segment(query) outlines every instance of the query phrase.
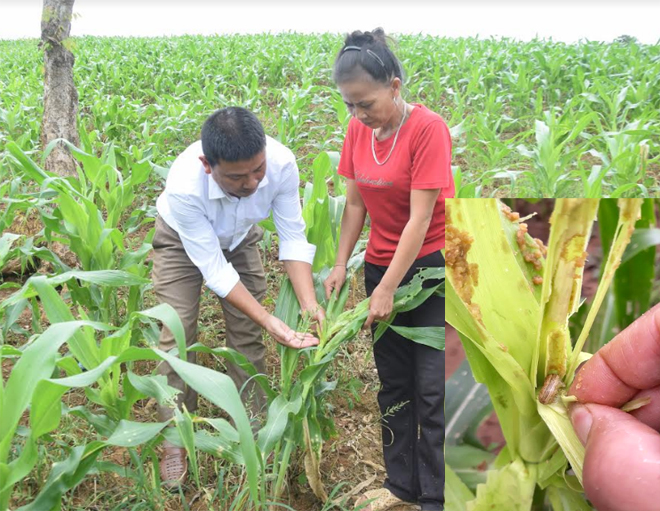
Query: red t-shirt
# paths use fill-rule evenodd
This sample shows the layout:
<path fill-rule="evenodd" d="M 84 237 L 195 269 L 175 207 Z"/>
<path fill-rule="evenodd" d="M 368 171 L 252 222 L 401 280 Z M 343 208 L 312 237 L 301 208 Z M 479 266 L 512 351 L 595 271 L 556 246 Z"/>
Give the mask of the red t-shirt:
<path fill-rule="evenodd" d="M 372 130 L 354 118 L 349 122 L 338 169 L 339 174 L 355 180 L 371 220 L 371 229 L 365 260 L 373 264 L 387 266 L 391 263 L 403 230 L 410 218 L 410 203 L 411 189 L 440 189 L 432 220 L 422 247 L 417 259 L 444 248 L 445 222 L 444 200 L 454 196 L 455 190 L 451 167 L 451 137 L 447 126 L 442 118 L 422 105 L 416 104 L 410 116 L 401 128 L 397 142 L 390 158 L 385 165 L 380 166 L 375 163 L 372 152 Z M 375 142 L 376 156 L 381 163 L 387 158 L 394 140 L 394 135 L 385 140 Z"/>

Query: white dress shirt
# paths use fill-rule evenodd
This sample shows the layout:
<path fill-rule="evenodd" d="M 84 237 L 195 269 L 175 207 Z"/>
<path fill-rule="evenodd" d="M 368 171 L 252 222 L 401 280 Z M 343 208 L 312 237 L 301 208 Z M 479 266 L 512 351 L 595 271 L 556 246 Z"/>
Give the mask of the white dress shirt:
<path fill-rule="evenodd" d="M 199 158 L 203 153 L 201 141 L 193 143 L 175 160 L 169 172 L 164 190 L 157 200 L 157 210 L 162 219 L 179 234 L 186 253 L 201 272 L 209 288 L 223 298 L 233 289 L 240 279 L 237 272 L 224 256 L 222 250 L 233 251 L 245 237 L 253 225 L 269 217 L 271 210 L 279 239 L 279 259 L 312 263 L 316 247 L 307 242 L 304 221 L 302 217 L 299 190 L 299 175 L 293 152 L 277 141 L 267 136 L 266 154 L 267 166 L 265 175 L 256 192 L 249 197 L 237 198 L 224 193 L 210 174 L 206 174 Z"/>

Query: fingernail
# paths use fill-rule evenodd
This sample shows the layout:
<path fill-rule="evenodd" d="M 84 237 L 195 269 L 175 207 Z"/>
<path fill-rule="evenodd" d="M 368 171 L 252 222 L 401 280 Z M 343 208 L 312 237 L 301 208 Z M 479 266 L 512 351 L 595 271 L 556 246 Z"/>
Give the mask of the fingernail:
<path fill-rule="evenodd" d="M 587 361 L 582 361 L 577 367 L 574 373 L 574 377 L 577 376 L 577 375 L 582 367 L 586 364 Z"/>
<path fill-rule="evenodd" d="M 586 446 L 588 437 L 593 423 L 593 417 L 587 406 L 580 404 L 571 404 L 569 411 L 571 421 L 576 433 L 582 444 Z"/>

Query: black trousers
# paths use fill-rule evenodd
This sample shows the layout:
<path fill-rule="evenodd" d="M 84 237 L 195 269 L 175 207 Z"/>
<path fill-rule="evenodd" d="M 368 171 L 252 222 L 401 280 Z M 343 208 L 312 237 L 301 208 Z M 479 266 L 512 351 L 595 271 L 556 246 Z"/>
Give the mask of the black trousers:
<path fill-rule="evenodd" d="M 384 456 L 387 474 L 384 486 L 400 499 L 419 503 L 424 511 L 440 511 L 444 506 L 444 384 L 445 352 L 413 342 L 388 329 L 374 346 L 375 360 L 382 388 L 377 396 L 383 420 L 382 431 Z M 444 298 L 433 296 L 415 310 L 397 315 L 394 324 L 409 327 L 434 326 L 444 326 Z M 410 281 L 420 267 L 444 267 L 443 255 L 439 251 L 416 260 L 403 279 L 402 285 Z M 387 267 L 365 263 L 365 283 L 367 295 L 370 296 L 385 274 Z"/>

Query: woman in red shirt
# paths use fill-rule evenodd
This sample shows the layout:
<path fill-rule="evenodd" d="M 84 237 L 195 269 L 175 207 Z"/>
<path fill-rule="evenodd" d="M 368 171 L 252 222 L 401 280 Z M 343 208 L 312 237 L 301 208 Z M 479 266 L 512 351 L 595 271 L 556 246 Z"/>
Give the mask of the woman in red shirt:
<path fill-rule="evenodd" d="M 444 199 L 455 195 L 451 169 L 451 141 L 448 128 L 441 117 L 420 104 L 406 102 L 401 96 L 403 75 L 400 63 L 388 46 L 383 29 L 370 32 L 354 32 L 348 36 L 335 61 L 333 77 L 352 116 L 342 151 L 338 172 L 347 178 L 347 197 L 336 264 L 325 284 L 327 295 L 342 286 L 346 278 L 346 264 L 361 234 L 367 212 L 372 222 L 365 260 L 365 283 L 370 302 L 370 312 L 365 326 L 387 318 L 392 311 L 395 289 L 410 280 L 420 267 L 444 267 Z M 378 399 L 383 419 L 383 449 L 387 475 L 383 488 L 365 494 L 358 504 L 371 500 L 364 511 L 383 511 L 407 502 L 419 504 L 423 511 L 440 511 L 444 505 L 444 352 L 410 341 L 389 329 L 374 346 L 374 355 L 382 386 Z M 394 324 L 411 327 L 426 326 L 444 326 L 444 299 L 434 296 L 417 309 L 398 315 Z"/>

